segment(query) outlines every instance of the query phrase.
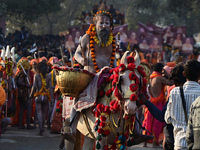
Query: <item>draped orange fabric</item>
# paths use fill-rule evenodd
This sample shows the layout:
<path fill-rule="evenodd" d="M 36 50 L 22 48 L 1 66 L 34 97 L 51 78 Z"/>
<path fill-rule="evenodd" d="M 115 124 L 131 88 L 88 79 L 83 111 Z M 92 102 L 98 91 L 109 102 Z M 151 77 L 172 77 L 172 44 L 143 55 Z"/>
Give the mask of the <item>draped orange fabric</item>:
<path fill-rule="evenodd" d="M 152 97 L 152 95 L 150 101 L 155 105 L 157 103 L 161 102 L 161 103 L 165 101 L 165 97 L 164 88 L 163 88 L 159 96 L 157 97 Z"/>
<path fill-rule="evenodd" d="M 162 76 L 159 72 L 155 71 L 154 70 L 150 76 L 150 79 L 157 77 Z"/>
<path fill-rule="evenodd" d="M 154 142 L 159 143 L 159 137 L 160 135 L 163 131 L 164 123 L 159 122 L 159 121 L 152 116 L 148 109 L 149 108 L 145 108 L 144 118 L 143 125 L 144 127 L 154 135 L 154 139 L 153 140 Z M 165 104 L 165 98 L 164 85 L 162 89 L 162 90 L 159 96 L 157 97 L 153 97 L 151 96 L 150 100 L 158 109 L 162 110 Z M 162 75 L 158 72 L 154 71 L 151 75 L 150 77 L 151 79 L 154 78 L 159 77 Z M 145 131 L 143 133 L 147 135 L 149 135 L 149 133 Z M 152 141 L 148 141 L 151 142 L 152 142 Z"/>

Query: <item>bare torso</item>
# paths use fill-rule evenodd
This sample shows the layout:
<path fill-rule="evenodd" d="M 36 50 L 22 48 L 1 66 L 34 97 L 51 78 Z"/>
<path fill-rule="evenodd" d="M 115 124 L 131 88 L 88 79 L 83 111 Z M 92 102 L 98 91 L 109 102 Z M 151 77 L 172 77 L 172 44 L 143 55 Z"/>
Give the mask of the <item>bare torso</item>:
<path fill-rule="evenodd" d="M 82 39 L 81 42 L 81 44 L 85 57 L 88 59 L 84 61 L 84 58 L 83 60 L 80 44 L 78 47 L 75 54 L 75 58 L 80 64 L 84 66 L 84 69 L 89 71 L 90 72 L 96 73 L 96 70 L 94 68 L 93 61 L 92 61 L 90 48 L 89 41 L 89 35 L 87 34 L 85 34 Z M 95 42 L 94 44 L 95 56 L 97 64 L 99 69 L 103 68 L 105 66 L 110 66 L 110 60 L 112 53 L 112 44 L 107 47 L 99 47 Z"/>
<path fill-rule="evenodd" d="M 150 93 L 152 97 L 158 97 L 161 93 L 163 89 L 164 86 L 167 85 L 173 85 L 173 82 L 169 80 L 162 76 L 158 77 L 157 77 L 150 79 L 149 88 L 149 93 Z"/>
<path fill-rule="evenodd" d="M 37 74 L 37 72 L 34 76 L 34 81 L 33 85 L 35 89 L 36 92 L 39 92 L 42 87 L 42 80 L 40 74 Z M 48 84 L 46 84 L 46 88 L 48 88 Z M 47 76 L 46 77 L 47 79 Z"/>

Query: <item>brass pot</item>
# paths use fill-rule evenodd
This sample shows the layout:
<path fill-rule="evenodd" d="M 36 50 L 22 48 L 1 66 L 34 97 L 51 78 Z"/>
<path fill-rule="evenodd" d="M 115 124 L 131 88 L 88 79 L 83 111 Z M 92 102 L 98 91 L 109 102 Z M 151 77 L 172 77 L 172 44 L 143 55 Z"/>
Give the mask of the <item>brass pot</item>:
<path fill-rule="evenodd" d="M 93 79 L 94 75 L 90 74 L 88 74 L 84 72 L 80 69 L 79 70 L 75 70 L 71 71 L 72 70 L 67 70 L 61 71 L 63 70 L 57 71 L 56 72 L 56 78 L 57 84 L 60 90 L 63 95 L 72 97 L 76 97 L 78 98 L 80 94 L 88 85 L 91 81 Z"/>

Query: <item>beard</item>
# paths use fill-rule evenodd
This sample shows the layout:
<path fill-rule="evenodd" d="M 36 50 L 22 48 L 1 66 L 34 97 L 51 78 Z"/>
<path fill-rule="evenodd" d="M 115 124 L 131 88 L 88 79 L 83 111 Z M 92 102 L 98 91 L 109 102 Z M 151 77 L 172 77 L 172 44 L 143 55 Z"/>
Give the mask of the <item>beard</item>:
<path fill-rule="evenodd" d="M 105 47 L 106 45 L 106 44 L 109 38 L 109 31 L 106 29 L 104 28 L 99 31 L 97 31 L 97 36 L 99 41 L 99 45 L 100 47 L 102 42 L 104 45 Z"/>

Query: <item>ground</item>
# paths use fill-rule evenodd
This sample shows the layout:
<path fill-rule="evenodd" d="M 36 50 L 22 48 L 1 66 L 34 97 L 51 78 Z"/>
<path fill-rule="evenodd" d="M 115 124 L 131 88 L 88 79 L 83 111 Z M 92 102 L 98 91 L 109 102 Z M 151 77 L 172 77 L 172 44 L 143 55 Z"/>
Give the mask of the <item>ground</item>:
<path fill-rule="evenodd" d="M 45 133 L 43 137 L 35 135 L 39 132 L 39 129 L 38 128 L 33 130 L 22 129 L 20 130 L 16 127 L 8 127 L 6 133 L 1 135 L 0 142 L 0 150 L 56 150 L 59 145 L 61 139 L 60 134 L 50 134 L 50 131 L 45 128 Z M 149 143 L 147 148 L 142 147 L 142 144 L 139 145 L 134 146 L 128 149 L 131 150 L 153 150 L 156 148 L 152 148 L 152 145 L 150 144 Z M 158 150 L 162 150 L 162 148 L 157 148 L 155 149 Z"/>

